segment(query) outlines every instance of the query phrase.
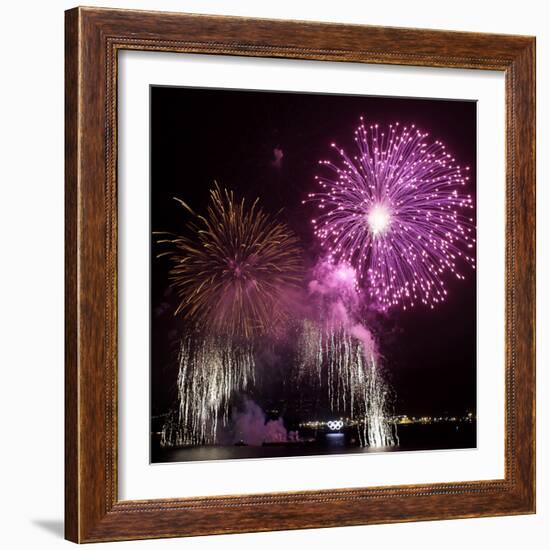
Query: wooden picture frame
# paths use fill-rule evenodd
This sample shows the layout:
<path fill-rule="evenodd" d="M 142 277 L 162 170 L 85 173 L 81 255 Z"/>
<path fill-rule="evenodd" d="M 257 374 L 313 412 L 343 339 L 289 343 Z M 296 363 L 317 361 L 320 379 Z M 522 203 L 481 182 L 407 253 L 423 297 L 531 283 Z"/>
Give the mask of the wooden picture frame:
<path fill-rule="evenodd" d="M 66 364 L 65 415 L 66 459 L 65 528 L 66 538 L 75 543 L 413 521 L 535 513 L 535 41 L 533 37 L 210 16 L 89 8 L 75 8 L 66 12 L 66 173 Z M 506 368 L 505 478 L 480 481 L 263 494 L 136 501 L 120 501 L 117 492 L 117 53 L 125 49 L 189 53 L 288 58 L 359 63 L 464 68 L 499 71 L 505 73 L 506 101 Z"/>

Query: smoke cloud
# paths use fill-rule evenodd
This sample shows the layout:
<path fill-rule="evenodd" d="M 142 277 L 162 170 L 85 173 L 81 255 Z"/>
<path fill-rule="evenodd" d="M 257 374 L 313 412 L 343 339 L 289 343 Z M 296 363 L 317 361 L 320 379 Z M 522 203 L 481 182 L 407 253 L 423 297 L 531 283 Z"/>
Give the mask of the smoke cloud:
<path fill-rule="evenodd" d="M 368 360 L 377 355 L 377 347 L 373 336 L 370 330 L 360 322 L 360 316 L 358 312 L 361 301 L 357 283 L 356 272 L 350 265 L 343 263 L 336 264 L 326 258 L 319 261 L 314 270 L 313 277 L 308 286 L 310 297 L 323 301 L 324 320 L 332 328 L 343 328 L 353 337 L 361 342 L 366 360 Z"/>
<path fill-rule="evenodd" d="M 289 440 L 287 431 L 282 418 L 275 420 L 267 420 L 266 415 L 259 405 L 250 399 L 246 398 L 242 410 L 234 411 L 232 416 L 233 422 L 234 443 L 241 442 L 253 446 L 260 446 L 265 443 L 285 442 Z"/>
<path fill-rule="evenodd" d="M 356 324 L 351 327 L 349 331 L 351 335 L 358 339 L 362 344 L 364 353 L 367 360 L 371 358 L 372 356 L 376 356 L 377 354 L 376 344 L 371 332 L 364 326 L 360 324 Z"/>

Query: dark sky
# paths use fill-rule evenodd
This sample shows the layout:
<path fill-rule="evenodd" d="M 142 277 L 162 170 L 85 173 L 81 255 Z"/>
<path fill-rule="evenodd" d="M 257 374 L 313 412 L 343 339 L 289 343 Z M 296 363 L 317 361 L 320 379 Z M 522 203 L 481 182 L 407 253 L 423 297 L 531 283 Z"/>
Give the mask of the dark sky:
<path fill-rule="evenodd" d="M 318 160 L 331 157 L 330 143 L 334 141 L 349 151 L 354 150 L 353 133 L 362 114 L 368 122 L 383 124 L 398 121 L 402 124 L 414 123 L 436 139 L 442 139 L 460 164 L 470 166 L 472 176 L 476 169 L 476 102 L 434 100 L 200 89 L 169 87 L 151 87 L 151 226 L 154 231 L 184 232 L 187 219 L 183 210 L 171 197 L 179 196 L 196 210 L 202 211 L 213 181 L 253 200 L 259 197 L 263 207 L 274 213 L 282 208 L 285 221 L 291 225 L 307 248 L 315 245 L 309 221 L 313 207 L 301 204 L 307 193 L 317 190 L 313 178 L 318 172 Z M 428 310 L 418 306 L 410 311 L 375 315 L 370 322 L 378 341 L 384 367 L 396 393 L 396 412 L 414 415 L 475 411 L 476 347 L 476 273 L 470 270 L 464 282 L 448 278 L 449 300 L 437 309 Z M 165 412 L 175 401 L 176 360 L 178 336 L 182 329 L 182 320 L 171 315 L 176 302 L 167 285 L 168 262 L 154 259 L 152 263 L 152 410 L 154 415 Z M 276 148 L 283 152 L 280 167 L 274 164 Z M 475 181 L 472 177 L 470 192 L 475 195 Z M 153 256 L 160 250 L 152 244 Z"/>

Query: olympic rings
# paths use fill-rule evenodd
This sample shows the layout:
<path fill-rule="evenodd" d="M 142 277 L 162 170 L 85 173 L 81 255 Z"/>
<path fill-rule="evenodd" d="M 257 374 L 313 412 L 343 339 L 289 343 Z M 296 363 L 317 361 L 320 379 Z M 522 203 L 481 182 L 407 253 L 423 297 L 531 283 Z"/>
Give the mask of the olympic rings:
<path fill-rule="evenodd" d="M 332 420 L 327 422 L 327 427 L 332 431 L 340 430 L 343 426 L 344 424 L 342 420 Z"/>

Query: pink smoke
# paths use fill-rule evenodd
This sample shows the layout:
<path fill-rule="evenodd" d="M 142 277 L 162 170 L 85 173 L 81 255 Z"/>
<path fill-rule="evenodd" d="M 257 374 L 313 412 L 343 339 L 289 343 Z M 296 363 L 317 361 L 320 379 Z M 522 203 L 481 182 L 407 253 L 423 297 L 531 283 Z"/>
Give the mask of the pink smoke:
<path fill-rule="evenodd" d="M 308 286 L 310 297 L 323 303 L 323 321 L 333 328 L 351 325 L 352 312 L 359 302 L 359 293 L 355 271 L 349 264 L 343 263 L 336 264 L 328 258 L 320 259 L 313 271 L 313 277 Z"/>
<path fill-rule="evenodd" d="M 318 262 L 314 270 L 314 279 L 310 282 L 308 287 L 310 293 L 325 295 L 329 293 L 350 293 L 357 294 L 357 280 L 355 270 L 349 264 L 342 262 L 335 265 L 329 258 L 324 258 Z"/>
<path fill-rule="evenodd" d="M 324 310 L 323 321 L 332 329 L 343 328 L 352 336 L 362 343 L 365 358 L 369 360 L 378 353 L 372 332 L 360 322 L 358 308 L 360 297 L 355 270 L 348 263 L 334 263 L 329 257 L 319 261 L 314 270 L 314 278 L 308 285 L 310 296 L 322 301 Z"/>
<path fill-rule="evenodd" d="M 282 418 L 266 421 L 266 416 L 263 410 L 252 400 L 246 398 L 243 410 L 238 411 L 233 414 L 234 442 L 242 442 L 248 445 L 256 446 L 260 446 L 264 443 L 285 442 L 289 440 L 287 431 Z"/>
<path fill-rule="evenodd" d="M 359 340 L 362 344 L 363 348 L 363 352 L 367 360 L 370 360 L 372 357 L 377 355 L 376 344 L 371 332 L 364 326 L 360 324 L 354 324 L 349 330 L 350 334 Z"/>
<path fill-rule="evenodd" d="M 273 159 L 271 162 L 272 166 L 279 169 L 281 168 L 284 155 L 282 148 L 276 146 L 273 150 Z"/>

